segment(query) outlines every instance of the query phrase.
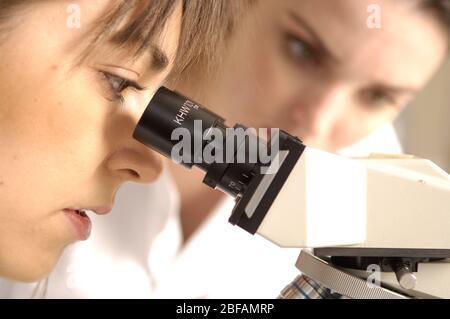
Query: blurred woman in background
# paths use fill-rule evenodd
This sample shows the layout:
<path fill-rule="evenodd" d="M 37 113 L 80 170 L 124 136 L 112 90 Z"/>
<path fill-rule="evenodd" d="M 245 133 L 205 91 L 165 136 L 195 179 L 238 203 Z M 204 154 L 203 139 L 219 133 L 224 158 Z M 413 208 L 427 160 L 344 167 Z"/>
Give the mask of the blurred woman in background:
<path fill-rule="evenodd" d="M 180 82 L 176 89 L 186 95 L 195 97 L 198 101 L 226 119 L 231 126 L 237 123 L 256 128 L 279 128 L 299 137 L 306 145 L 347 155 L 367 156 L 372 152 L 399 153 L 401 149 L 390 123 L 426 85 L 447 57 L 450 27 L 450 0 L 383 0 L 375 1 L 347 0 L 325 1 L 304 0 L 260 1 L 254 2 L 245 19 L 241 19 L 236 31 L 227 43 L 227 50 L 221 55 L 222 62 L 209 77 L 203 72 L 190 73 L 190 81 Z M 284 259 L 282 251 L 262 242 L 258 247 L 257 238 L 248 238 L 226 223 L 233 207 L 221 192 L 213 191 L 201 183 L 204 174 L 196 170 L 191 171 L 171 163 L 171 172 L 181 196 L 181 224 L 185 246 L 176 266 L 179 276 L 170 273 L 168 281 L 187 288 L 187 292 L 198 296 L 233 297 L 274 297 L 283 286 L 284 274 L 295 275 L 296 252 Z"/>

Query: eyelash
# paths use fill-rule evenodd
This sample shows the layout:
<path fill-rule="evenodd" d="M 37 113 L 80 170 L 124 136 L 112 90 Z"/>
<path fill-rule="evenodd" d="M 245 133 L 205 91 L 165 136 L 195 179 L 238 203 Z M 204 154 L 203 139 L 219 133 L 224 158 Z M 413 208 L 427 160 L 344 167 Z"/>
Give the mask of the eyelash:
<path fill-rule="evenodd" d="M 122 94 L 121 93 L 128 88 L 131 88 L 140 91 L 144 90 L 145 88 L 141 86 L 137 83 L 133 81 L 128 80 L 116 75 L 112 74 L 108 72 L 100 71 L 100 72 L 104 78 L 108 85 L 111 93 L 112 93 L 114 97 L 113 98 L 114 101 L 120 101 L 121 104 L 125 103 L 124 102 L 124 98 Z M 110 82 L 114 80 L 120 82 L 115 88 L 114 84 Z"/>

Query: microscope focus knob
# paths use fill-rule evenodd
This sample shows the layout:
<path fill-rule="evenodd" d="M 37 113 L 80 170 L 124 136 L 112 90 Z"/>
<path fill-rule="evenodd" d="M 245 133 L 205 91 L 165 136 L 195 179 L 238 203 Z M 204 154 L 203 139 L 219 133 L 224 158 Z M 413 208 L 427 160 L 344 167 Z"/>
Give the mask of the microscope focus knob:
<path fill-rule="evenodd" d="M 409 267 L 403 264 L 396 267 L 395 268 L 395 273 L 398 281 L 401 287 L 408 290 L 411 290 L 415 288 L 417 283 L 417 277 L 412 272 L 409 268 Z"/>

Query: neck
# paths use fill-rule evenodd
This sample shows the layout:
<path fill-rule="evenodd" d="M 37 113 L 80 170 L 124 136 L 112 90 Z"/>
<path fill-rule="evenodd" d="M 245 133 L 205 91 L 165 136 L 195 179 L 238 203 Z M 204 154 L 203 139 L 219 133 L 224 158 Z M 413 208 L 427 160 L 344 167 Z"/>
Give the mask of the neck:
<path fill-rule="evenodd" d="M 197 169 L 188 170 L 186 168 L 171 162 L 169 168 L 172 174 L 175 183 L 180 194 L 180 216 L 184 242 L 188 240 L 202 224 L 212 211 L 218 204 L 223 197 L 223 193 L 212 189 L 202 183 L 204 177 L 204 173 Z"/>

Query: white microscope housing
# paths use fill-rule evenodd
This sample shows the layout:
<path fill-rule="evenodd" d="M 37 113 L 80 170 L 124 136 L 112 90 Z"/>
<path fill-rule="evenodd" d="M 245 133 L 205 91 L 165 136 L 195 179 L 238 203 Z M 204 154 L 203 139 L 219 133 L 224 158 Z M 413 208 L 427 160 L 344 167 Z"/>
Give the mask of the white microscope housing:
<path fill-rule="evenodd" d="M 374 156 L 370 158 L 352 159 L 341 157 L 306 147 L 304 151 L 257 230 L 260 235 L 282 247 L 314 248 L 312 255 L 329 266 L 363 279 L 371 275 L 370 266 L 377 265 L 381 271 L 380 275 L 381 283 L 392 290 L 411 297 L 435 297 L 450 298 L 450 178 L 448 174 L 430 161 L 409 156 Z M 312 258 L 305 250 L 296 265 L 301 270 L 302 262 Z M 313 272 L 317 270 L 318 266 L 308 268 Z M 364 297 L 357 293 L 352 297 Z M 319 282 L 321 278 L 313 278 Z"/>

